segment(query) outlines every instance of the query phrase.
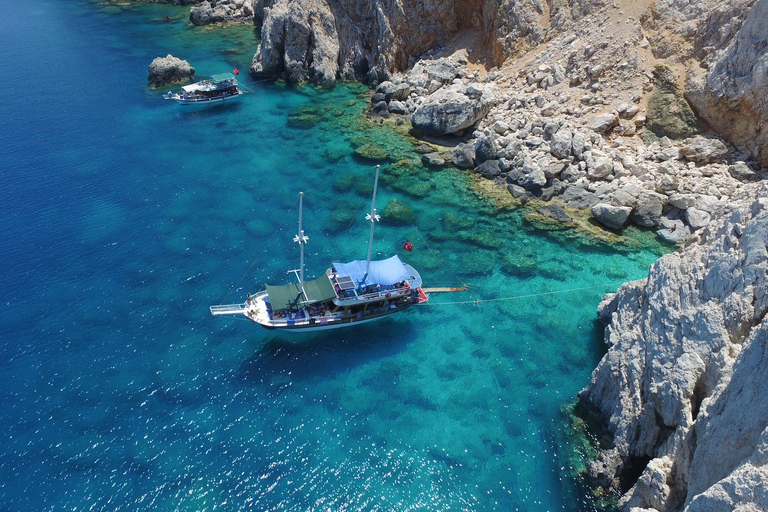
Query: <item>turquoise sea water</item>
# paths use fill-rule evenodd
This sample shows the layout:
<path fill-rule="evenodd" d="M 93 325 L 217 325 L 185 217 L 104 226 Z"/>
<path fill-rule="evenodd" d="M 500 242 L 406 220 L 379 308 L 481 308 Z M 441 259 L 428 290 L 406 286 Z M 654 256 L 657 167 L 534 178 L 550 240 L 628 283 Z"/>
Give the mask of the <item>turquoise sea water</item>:
<path fill-rule="evenodd" d="M 584 387 L 603 350 L 594 311 L 601 295 L 625 280 L 644 277 L 659 248 L 616 250 L 577 242 L 536 230 L 516 211 L 499 209 L 474 193 L 467 173 L 421 169 L 407 138 L 361 124 L 362 88 L 344 85 L 328 91 L 257 82 L 239 103 L 198 110 L 173 105 L 146 87 L 147 67 L 153 57 L 169 53 L 190 60 L 200 76 L 248 67 L 257 38 L 252 26 L 210 30 L 186 26 L 186 7 L 33 0 L 8 6 L 0 36 L 8 94 L 0 104 L 1 233 L 0 240 L 0 504 L 0 510 L 592 510 L 592 503 L 575 476 L 581 453 L 561 410 Z M 385 217 L 377 232 L 375 250 L 381 258 L 396 252 L 419 269 L 427 286 L 470 284 L 469 293 L 433 296 L 433 303 L 376 323 L 313 335 L 288 335 L 263 330 L 246 321 L 210 317 L 207 307 L 222 301 L 240 301 L 267 281 L 279 284 L 298 263 L 294 237 L 297 193 L 305 191 L 309 277 L 323 271 L 331 259 L 364 258 L 368 233 L 365 219 L 375 163 L 354 157 L 353 148 L 372 143 L 389 151 L 379 201 L 381 210 L 395 198 L 413 209 L 412 217 L 398 224 Z M 405 239 L 416 245 L 412 254 L 399 250 Z M 513 298 L 467 305 L 448 302 Z"/>

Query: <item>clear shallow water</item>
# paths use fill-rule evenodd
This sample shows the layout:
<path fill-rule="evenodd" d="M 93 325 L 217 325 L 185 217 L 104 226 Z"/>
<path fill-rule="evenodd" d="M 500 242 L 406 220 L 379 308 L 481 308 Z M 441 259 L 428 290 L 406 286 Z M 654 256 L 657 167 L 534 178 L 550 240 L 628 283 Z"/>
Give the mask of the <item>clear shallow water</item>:
<path fill-rule="evenodd" d="M 189 60 L 201 76 L 248 66 L 256 38 L 251 26 L 209 30 L 185 26 L 186 8 L 144 5 L 129 8 L 86 2 L 63 4 L 39 0 L 11 7 L 0 36 L 2 67 L 27 81 L 24 92 L 0 102 L 1 190 L 0 279 L 0 500 L 6 510 L 412 510 L 589 510 L 591 505 L 572 477 L 579 456 L 561 410 L 586 383 L 601 354 L 601 332 L 592 319 L 600 296 L 624 280 L 644 277 L 659 248 L 617 252 L 562 239 L 531 228 L 518 212 L 500 210 L 476 196 L 465 173 L 421 169 L 407 139 L 361 125 L 358 114 L 365 104 L 356 87 L 338 87 L 329 92 L 260 83 L 238 103 L 205 110 L 190 110 L 167 103 L 146 87 L 147 66 L 153 57 L 170 53 Z M 417 248 L 401 256 L 420 270 L 428 286 L 470 284 L 470 292 L 433 297 L 433 304 L 373 324 L 311 336 L 274 334 L 242 321 L 210 318 L 207 305 L 236 300 L 299 264 L 294 244 L 296 193 L 306 191 L 309 276 L 323 271 L 331 258 L 364 258 L 368 233 L 364 219 L 374 164 L 353 156 L 353 148 L 372 142 L 386 147 L 394 164 L 385 168 L 379 205 L 398 199 L 413 209 L 413 217 L 400 225 L 385 217 L 377 233 L 375 250 L 383 257 L 397 251 L 406 238 Z M 522 296 L 590 286 L 589 290 L 467 305 L 445 302 Z"/>

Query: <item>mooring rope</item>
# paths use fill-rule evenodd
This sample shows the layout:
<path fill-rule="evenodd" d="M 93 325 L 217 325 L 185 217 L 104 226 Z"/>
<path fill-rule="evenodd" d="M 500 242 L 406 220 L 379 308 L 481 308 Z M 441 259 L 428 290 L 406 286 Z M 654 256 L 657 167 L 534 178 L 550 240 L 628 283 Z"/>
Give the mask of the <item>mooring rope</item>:
<path fill-rule="evenodd" d="M 274 237 L 281 228 L 288 215 L 293 209 L 298 201 L 298 196 L 293 204 L 286 212 L 283 218 L 278 226 L 268 239 L 261 251 L 258 252 L 256 257 L 244 273 L 237 282 L 220 302 L 219 305 L 223 305 L 230 295 L 238 288 L 240 284 L 256 263 L 267 248 Z"/>
<path fill-rule="evenodd" d="M 470 304 L 479 305 L 480 303 L 497 302 L 551 295 L 601 288 L 617 285 L 609 283 L 599 285 L 546 292 L 522 295 L 491 299 L 480 299 L 465 301 L 440 302 L 434 303 L 430 301 L 419 304 L 421 305 L 461 305 Z"/>
<path fill-rule="evenodd" d="M 422 240 L 438 263 L 442 263 L 440 259 L 432 249 L 429 245 L 426 240 L 422 235 L 419 229 L 414 225 L 416 224 L 412 224 L 412 226 L 416 231 L 421 240 Z"/>

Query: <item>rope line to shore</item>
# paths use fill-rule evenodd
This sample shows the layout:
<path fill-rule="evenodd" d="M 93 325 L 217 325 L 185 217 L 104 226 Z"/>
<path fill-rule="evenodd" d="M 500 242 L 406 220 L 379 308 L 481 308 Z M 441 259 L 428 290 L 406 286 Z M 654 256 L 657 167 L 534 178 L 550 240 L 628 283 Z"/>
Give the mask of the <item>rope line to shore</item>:
<path fill-rule="evenodd" d="M 441 264 L 442 262 L 435 252 L 434 252 L 425 239 L 418 228 L 415 224 L 410 225 L 415 229 L 417 233 L 420 238 L 424 243 L 435 259 L 438 264 Z"/>
<path fill-rule="evenodd" d="M 546 292 L 522 295 L 491 299 L 480 299 L 464 301 L 456 301 L 431 303 L 430 301 L 419 304 L 422 306 L 427 305 L 462 305 L 471 304 L 478 305 L 481 303 L 485 303 L 506 301 L 527 298 L 532 298 L 542 296 L 551 295 L 602 288 L 615 285 L 606 283 L 599 285 Z M 619 286 L 624 283 L 618 283 Z"/>
<path fill-rule="evenodd" d="M 260 256 L 264 253 L 274 237 L 281 228 L 288 215 L 293 209 L 298 201 L 298 197 L 286 212 L 280 223 L 270 236 L 261 251 L 258 252 L 256 257 L 245 272 L 220 302 L 219 305 L 223 305 L 230 295 L 238 288 L 240 284 L 253 267 L 259 260 Z"/>

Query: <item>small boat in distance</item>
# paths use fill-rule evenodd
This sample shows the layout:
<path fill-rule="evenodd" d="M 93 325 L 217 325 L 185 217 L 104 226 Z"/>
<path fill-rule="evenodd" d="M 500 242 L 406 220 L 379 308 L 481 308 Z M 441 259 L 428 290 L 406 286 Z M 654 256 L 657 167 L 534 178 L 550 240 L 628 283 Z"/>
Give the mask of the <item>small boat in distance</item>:
<path fill-rule="evenodd" d="M 299 193 L 299 216 L 298 233 L 293 239 L 300 245 L 300 269 L 288 271 L 296 275 L 298 282 L 280 286 L 266 285 L 266 289 L 247 297 L 246 303 L 210 306 L 211 315 L 243 315 L 266 328 L 302 332 L 322 330 L 344 327 L 379 319 L 407 309 L 411 306 L 429 300 L 422 288 L 422 280 L 418 272 L 411 266 L 402 262 L 397 254 L 385 260 L 371 261 L 375 223 L 381 219 L 376 213 L 375 203 L 380 166 L 377 166 L 371 209 L 366 218 L 371 224 L 367 259 L 344 263 L 336 262 L 319 278 L 307 282 L 304 278 L 304 247 L 308 240 L 302 226 L 303 192 Z"/>
<path fill-rule="evenodd" d="M 240 97 L 243 93 L 238 86 L 237 80 L 233 74 L 229 73 L 215 74 L 208 80 L 204 80 L 191 84 L 182 87 L 182 91 L 177 93 L 169 91 L 163 96 L 165 99 L 176 100 L 180 105 L 203 104 L 210 104 L 232 100 Z"/>

